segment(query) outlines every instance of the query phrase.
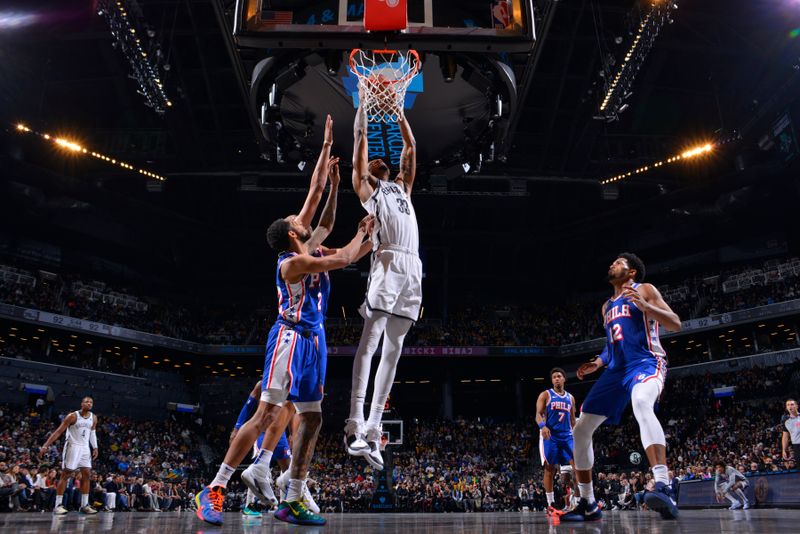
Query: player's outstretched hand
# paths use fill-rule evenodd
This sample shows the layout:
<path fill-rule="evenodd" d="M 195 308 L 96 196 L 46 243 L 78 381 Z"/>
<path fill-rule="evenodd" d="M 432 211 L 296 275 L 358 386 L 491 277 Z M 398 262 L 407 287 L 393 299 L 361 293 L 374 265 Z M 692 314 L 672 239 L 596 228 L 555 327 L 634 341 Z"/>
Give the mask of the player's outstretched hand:
<path fill-rule="evenodd" d="M 332 132 L 333 122 L 332 118 L 330 114 L 328 114 L 326 120 L 324 134 L 324 142 L 329 144 L 333 144 L 333 134 Z"/>
<path fill-rule="evenodd" d="M 543 440 L 549 440 L 551 436 L 551 434 L 550 429 L 546 426 L 545 426 L 540 429 L 540 435 Z"/>
<path fill-rule="evenodd" d="M 602 366 L 602 362 L 598 359 L 584 364 L 579 367 L 577 371 L 577 379 L 582 380 L 587 376 L 599 370 Z"/>
<path fill-rule="evenodd" d="M 340 159 L 339 157 L 331 157 L 328 161 L 327 166 L 328 172 L 328 176 L 333 186 L 338 186 L 340 182 L 340 177 L 338 164 Z"/>
<path fill-rule="evenodd" d="M 93 460 L 97 459 L 98 455 L 98 450 L 97 448 L 93 448 L 92 451 L 91 455 Z"/>
<path fill-rule="evenodd" d="M 374 227 L 375 219 L 375 215 L 368 215 L 360 221 L 358 226 L 358 230 L 363 232 L 366 234 L 371 234 Z"/>

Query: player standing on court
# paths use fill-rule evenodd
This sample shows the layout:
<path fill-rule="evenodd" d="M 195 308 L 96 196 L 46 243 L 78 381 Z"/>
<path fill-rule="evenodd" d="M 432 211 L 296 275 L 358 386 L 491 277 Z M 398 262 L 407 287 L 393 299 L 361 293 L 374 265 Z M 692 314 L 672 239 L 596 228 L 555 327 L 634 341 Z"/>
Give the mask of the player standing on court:
<path fill-rule="evenodd" d="M 80 490 L 81 494 L 81 502 L 80 513 L 91 515 L 98 512 L 89 505 L 90 478 L 91 474 L 91 460 L 98 457 L 98 447 L 96 434 L 97 418 L 91 411 L 93 407 L 93 400 L 91 396 L 87 396 L 82 399 L 80 410 L 68 414 L 59 426 L 47 439 L 39 451 L 40 456 L 44 456 L 52 444 L 66 431 L 66 437 L 62 457 L 62 471 L 57 484 L 55 505 L 53 513 L 57 515 L 64 515 L 69 512 L 62 502 L 67 483 L 74 471 L 80 470 L 81 474 Z"/>
<path fill-rule="evenodd" d="M 601 306 L 606 333 L 606 347 L 598 358 L 581 366 L 577 372 L 579 380 L 607 365 L 607 369 L 591 389 L 581 408 L 581 414 L 573 430 L 575 466 L 581 500 L 573 512 L 562 516 L 562 521 L 590 521 L 600 519 L 602 514 L 596 502 L 592 484 L 593 457 L 592 434 L 604 421 L 616 425 L 629 402 L 633 403 L 633 411 L 640 429 L 641 438 L 655 481 L 655 490 L 644 495 L 648 508 L 659 512 L 664 519 L 675 519 L 679 513 L 670 488 L 666 460 L 666 443 L 663 429 L 654 412 L 655 405 L 663 389 L 667 368 L 666 355 L 659 341 L 659 323 L 674 333 L 681 330 L 681 320 L 664 301 L 657 289 L 650 284 L 643 284 L 645 267 L 641 259 L 630 253 L 623 253 L 610 265 L 608 279 L 614 289 L 613 296 Z"/>
<path fill-rule="evenodd" d="M 367 253 L 372 244 L 365 240 L 372 229 L 372 217 L 366 217 L 360 222 L 354 238 L 342 249 L 329 249 L 319 246 L 310 254 L 308 244 L 322 241 L 320 235 L 328 236 L 328 229 L 319 225 L 312 233 L 310 224 L 328 175 L 335 170 L 336 159 L 328 160 L 332 137 L 332 121 L 329 116 L 326 123 L 324 147 L 312 179 L 311 189 L 301 212 L 275 221 L 268 228 L 267 239 L 271 247 L 279 254 L 276 269 L 276 284 L 279 296 L 278 317 L 268 336 L 260 402 L 253 417 L 240 427 L 229 448 L 214 480 L 196 496 L 198 518 L 212 524 L 221 525 L 225 489 L 231 477 L 259 435 L 267 430 L 281 411 L 286 400 L 291 401 L 299 415 L 299 426 L 293 438 L 293 458 L 286 500 L 279 505 L 274 515 L 278 520 L 301 525 L 325 525 L 325 519 L 309 510 L 302 502 L 306 477 L 321 424 L 321 410 L 327 361 L 324 321 L 330 289 L 328 271 L 345 267 Z M 255 464 L 266 463 L 267 454 L 259 454 Z M 317 172 L 324 167 L 328 172 Z"/>
<path fill-rule="evenodd" d="M 373 253 L 365 300 L 360 310 L 365 322 L 353 365 L 350 414 L 345 427 L 345 445 L 349 455 L 364 456 L 375 469 L 383 469 L 383 461 L 380 450 L 381 426 L 383 411 L 393 383 L 405 336 L 418 317 L 422 299 L 421 285 L 422 265 L 418 255 L 419 237 L 415 212 L 410 197 L 416 173 L 416 148 L 413 133 L 406 117 L 401 112 L 398 121 L 403 140 L 399 174 L 394 180 L 390 180 L 390 170 L 387 164 L 379 158 L 368 162 L 367 117 L 363 107 L 364 98 L 362 93 L 354 125 L 353 187 L 364 208 L 376 218 L 372 235 Z M 383 341 L 381 357 L 375 377 L 372 400 L 368 418 L 364 421 L 364 406 L 371 367 L 371 360 L 382 337 Z"/>
<path fill-rule="evenodd" d="M 539 450 L 544 472 L 543 485 L 545 489 L 547 501 L 547 515 L 556 515 L 557 511 L 554 505 L 555 500 L 553 487 L 555 473 L 558 466 L 566 466 L 573 465 L 573 437 L 572 430 L 575 424 L 575 401 L 573 396 L 565 390 L 565 372 L 560 368 L 553 368 L 550 372 L 553 388 L 542 392 L 537 399 L 536 410 L 536 420 L 540 430 Z"/>

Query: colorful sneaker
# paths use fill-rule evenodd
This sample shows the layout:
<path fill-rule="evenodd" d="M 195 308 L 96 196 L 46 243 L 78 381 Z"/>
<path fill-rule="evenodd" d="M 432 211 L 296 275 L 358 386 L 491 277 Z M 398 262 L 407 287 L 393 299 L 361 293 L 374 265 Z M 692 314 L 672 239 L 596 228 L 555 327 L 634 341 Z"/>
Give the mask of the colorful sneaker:
<path fill-rule="evenodd" d="M 66 515 L 70 512 L 68 510 L 65 506 L 61 505 L 58 505 L 60 506 L 55 507 L 53 511 L 53 514 L 58 516 L 62 515 Z"/>
<path fill-rule="evenodd" d="M 313 497 L 306 482 L 303 486 L 303 492 L 302 496 L 303 500 L 303 504 L 312 512 L 316 514 L 320 514 L 320 509 Z"/>
<path fill-rule="evenodd" d="M 676 519 L 680 513 L 673 497 L 673 493 L 670 487 L 662 482 L 657 482 L 654 491 L 649 491 L 644 494 L 644 501 L 648 508 L 657 512 L 661 515 L 663 519 Z"/>
<path fill-rule="evenodd" d="M 85 505 L 79 509 L 79 513 L 86 515 L 93 515 L 98 513 L 98 511 L 92 507 L 88 505 Z"/>
<path fill-rule="evenodd" d="M 380 442 L 382 435 L 382 429 L 381 425 L 376 427 L 369 427 L 366 431 L 366 440 L 369 446 L 369 452 L 364 456 L 368 462 L 374 469 L 383 470 L 384 466 L 384 462 L 381 453 L 380 446 Z"/>
<path fill-rule="evenodd" d="M 574 510 L 569 513 L 565 514 L 560 517 L 560 521 L 571 522 L 586 522 L 598 520 L 602 518 L 602 511 L 596 502 L 589 504 L 586 499 L 581 498 Z"/>
<path fill-rule="evenodd" d="M 262 513 L 259 511 L 252 508 L 248 505 L 243 508 L 241 513 L 245 516 L 251 517 L 258 518 L 262 517 Z"/>
<path fill-rule="evenodd" d="M 214 525 L 222 525 L 223 521 L 222 513 L 224 500 L 224 488 L 218 486 L 214 488 L 206 487 L 196 495 L 195 500 L 197 507 L 196 515 L 200 519 Z"/>
<path fill-rule="evenodd" d="M 277 505 L 278 501 L 274 493 L 272 486 L 272 478 L 269 469 L 259 469 L 251 464 L 241 475 L 242 482 L 256 495 L 262 503 L 270 507 Z"/>
<path fill-rule="evenodd" d="M 355 456 L 365 456 L 369 454 L 370 448 L 365 438 L 363 428 L 363 422 L 350 419 L 347 419 L 345 428 L 344 443 L 348 454 Z"/>
<path fill-rule="evenodd" d="M 326 524 L 326 519 L 312 512 L 301 502 L 294 502 L 284 501 L 279 505 L 274 514 L 276 519 L 286 522 L 299 525 L 309 525 L 320 526 Z"/>

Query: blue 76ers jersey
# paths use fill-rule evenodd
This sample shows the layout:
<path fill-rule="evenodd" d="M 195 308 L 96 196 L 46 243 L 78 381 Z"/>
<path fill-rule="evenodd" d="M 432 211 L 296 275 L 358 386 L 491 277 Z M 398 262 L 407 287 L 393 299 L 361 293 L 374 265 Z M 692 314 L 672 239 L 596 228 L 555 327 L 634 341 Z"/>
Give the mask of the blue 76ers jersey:
<path fill-rule="evenodd" d="M 643 362 L 666 360 L 666 354 L 660 343 L 658 321 L 649 317 L 637 308 L 631 301 L 621 295 L 615 299 L 610 299 L 606 305 L 604 321 L 606 333 L 609 358 L 608 367 L 612 369 L 618 367 L 625 368 L 637 365 Z M 633 288 L 638 288 L 641 284 L 633 284 Z"/>
<path fill-rule="evenodd" d="M 565 391 L 563 395 L 558 395 L 553 388 L 548 390 L 549 398 L 546 409 L 546 425 L 550 430 L 551 434 L 557 434 L 560 436 L 572 435 L 571 421 L 572 399 L 571 395 Z"/>
<path fill-rule="evenodd" d="M 276 273 L 276 283 L 278 295 L 278 319 L 308 329 L 316 329 L 322 326 L 326 314 L 330 291 L 330 281 L 328 272 L 308 274 L 303 277 L 299 282 L 291 284 L 286 282 L 281 276 L 281 266 L 284 261 L 296 255 L 292 252 L 284 252 L 279 255 Z M 311 255 L 319 257 L 323 256 L 320 248 Z"/>

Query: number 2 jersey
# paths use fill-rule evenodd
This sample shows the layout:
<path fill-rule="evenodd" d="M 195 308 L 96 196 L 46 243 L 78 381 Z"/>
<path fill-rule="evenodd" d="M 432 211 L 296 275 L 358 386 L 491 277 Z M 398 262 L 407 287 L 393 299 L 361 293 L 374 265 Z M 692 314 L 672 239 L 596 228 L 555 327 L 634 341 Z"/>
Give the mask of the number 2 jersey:
<path fill-rule="evenodd" d="M 295 252 L 284 252 L 279 255 L 276 272 L 276 282 L 278 297 L 278 320 L 298 327 L 302 329 L 315 330 L 322 327 L 327 310 L 330 292 L 330 281 L 328 272 L 308 274 L 296 283 L 289 283 L 281 277 L 281 267 L 284 261 L 295 256 Z M 318 248 L 311 256 L 322 257 L 322 251 Z"/>
<path fill-rule="evenodd" d="M 659 322 L 642 312 L 628 299 L 621 295 L 616 298 L 609 299 L 605 308 L 604 322 L 607 339 L 607 363 L 609 369 L 634 367 L 641 364 L 655 361 L 659 363 L 666 363 L 666 354 L 661 345 L 659 334 Z M 632 286 L 637 288 L 641 285 L 637 283 Z"/>

